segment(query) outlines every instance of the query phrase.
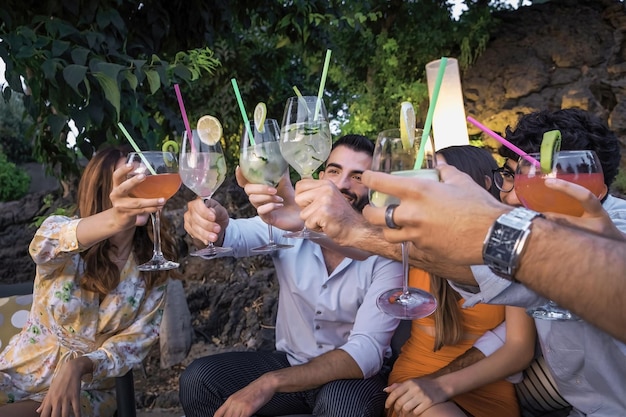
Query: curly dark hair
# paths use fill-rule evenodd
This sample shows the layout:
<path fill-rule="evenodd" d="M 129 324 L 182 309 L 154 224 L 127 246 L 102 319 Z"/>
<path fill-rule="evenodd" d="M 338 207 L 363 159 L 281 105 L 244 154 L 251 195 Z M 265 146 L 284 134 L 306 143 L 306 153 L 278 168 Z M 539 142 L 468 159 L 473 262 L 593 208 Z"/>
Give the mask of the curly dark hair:
<path fill-rule="evenodd" d="M 505 133 L 505 138 L 529 154 L 539 152 L 542 139 L 545 132 L 558 129 L 561 133 L 562 138 L 561 145 L 561 150 L 593 150 L 597 154 L 602 166 L 605 184 L 609 187 L 614 180 L 619 170 L 621 154 L 618 138 L 601 118 L 589 112 L 575 108 L 569 108 L 556 111 L 540 111 L 521 116 L 515 128 L 507 127 Z M 518 155 L 507 148 L 501 147 L 498 151 L 501 156 L 517 160 Z"/>

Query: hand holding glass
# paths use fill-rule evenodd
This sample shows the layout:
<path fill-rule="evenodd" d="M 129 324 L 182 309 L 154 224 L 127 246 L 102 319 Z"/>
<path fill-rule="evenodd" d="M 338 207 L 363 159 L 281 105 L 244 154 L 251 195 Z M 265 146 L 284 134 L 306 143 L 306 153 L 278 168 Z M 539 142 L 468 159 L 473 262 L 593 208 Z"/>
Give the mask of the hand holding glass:
<path fill-rule="evenodd" d="M 308 179 L 313 178 L 313 174 L 327 159 L 331 150 L 332 142 L 327 112 L 323 101 L 313 96 L 290 97 L 286 104 L 283 117 L 280 144 L 280 150 L 285 160 L 300 174 L 301 178 Z M 284 237 L 311 239 L 321 237 L 322 234 L 308 231 L 305 226 L 300 232 L 286 233 Z"/>
<path fill-rule="evenodd" d="M 549 178 L 559 178 L 583 186 L 600 199 L 606 189 L 601 164 L 595 152 L 588 150 L 580 151 L 561 151 L 553 154 L 552 169 L 550 173 L 543 173 L 540 168 L 523 158 L 519 159 L 515 177 L 515 191 L 518 198 L 525 207 L 540 212 L 551 212 L 565 214 L 573 216 L 582 216 L 584 210 L 580 202 L 562 192 L 545 187 L 544 181 Z M 579 320 L 579 318 L 569 311 L 560 307 L 553 301 L 549 301 L 544 305 L 526 310 L 533 318 L 552 320 Z M 529 156 L 541 162 L 541 154 L 535 153 Z"/>
<path fill-rule="evenodd" d="M 260 131 L 254 123 L 250 123 L 250 131 L 244 126 L 241 143 L 239 164 L 243 174 L 250 183 L 270 185 L 275 188 L 287 170 L 288 166 L 280 151 L 280 132 L 276 119 L 266 119 Z M 274 241 L 272 224 L 268 224 L 269 242 L 264 245 L 250 250 L 255 253 L 270 253 L 282 249 L 294 247 L 293 245 L 279 244 Z"/>
<path fill-rule="evenodd" d="M 157 198 L 162 197 L 168 199 L 172 197 L 180 187 L 181 181 L 178 172 L 178 162 L 175 155 L 171 152 L 147 151 L 141 154 L 133 152 L 128 155 L 127 163 L 132 164 L 134 168 L 128 175 L 129 178 L 140 174 L 146 175 L 145 180 L 133 188 L 131 195 L 140 198 Z M 151 260 L 137 267 L 141 271 L 160 271 L 178 268 L 179 263 L 165 259 L 161 250 L 160 219 L 161 209 L 151 215 L 153 226 L 153 256 Z M 150 165 L 151 171 L 146 164 Z"/>
<path fill-rule="evenodd" d="M 222 148 L 220 142 L 213 144 L 208 144 L 201 140 L 196 130 L 193 130 L 192 133 L 195 150 L 191 148 L 190 143 L 188 139 L 187 132 L 184 133 L 180 158 L 180 175 L 183 183 L 191 190 L 205 201 L 209 200 L 223 182 L 226 176 L 226 164 Z M 213 258 L 231 253 L 233 248 L 221 247 L 217 247 L 210 241 L 206 248 L 190 253 L 193 256 L 198 256 L 206 258 Z"/>
<path fill-rule="evenodd" d="M 420 165 L 414 169 L 418 157 L 423 129 L 415 129 L 415 139 L 413 145 L 406 149 L 401 138 L 399 129 L 389 129 L 379 133 L 374 152 L 371 170 L 385 172 L 394 175 L 411 177 L 417 176 L 439 181 L 438 172 L 435 168 L 436 162 L 432 140 L 429 136 L 424 149 L 422 161 Z M 437 304 L 433 295 L 420 289 L 409 287 L 408 282 L 409 265 L 408 260 L 408 250 L 406 242 L 401 242 L 403 270 L 403 287 L 389 290 L 380 295 L 377 301 L 377 305 L 381 311 L 396 318 L 411 320 L 428 316 L 435 311 Z M 401 203 L 396 198 L 374 190 L 370 190 L 370 204 L 376 207 L 383 207 Z"/>

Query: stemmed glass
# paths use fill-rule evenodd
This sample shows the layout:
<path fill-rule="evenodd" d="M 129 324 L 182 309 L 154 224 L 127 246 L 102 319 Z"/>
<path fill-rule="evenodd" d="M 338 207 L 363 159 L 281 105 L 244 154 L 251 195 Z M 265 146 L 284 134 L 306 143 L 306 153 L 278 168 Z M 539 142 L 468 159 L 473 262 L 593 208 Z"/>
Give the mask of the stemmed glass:
<path fill-rule="evenodd" d="M 178 171 L 178 162 L 175 154 L 170 152 L 152 151 L 147 151 L 140 153 L 133 152 L 128 155 L 127 162 L 133 165 L 133 170 L 126 176 L 129 178 L 141 174 L 146 176 L 143 182 L 134 187 L 131 194 L 139 198 L 157 198 L 162 197 L 169 199 L 180 189 L 181 181 Z M 137 267 L 141 271 L 160 271 L 174 269 L 179 267 L 179 263 L 165 259 L 161 250 L 160 220 L 161 210 L 157 210 L 151 217 L 153 228 L 153 254 L 152 259 Z"/>
<path fill-rule="evenodd" d="M 201 139 L 196 130 L 192 130 L 192 139 L 195 146 L 192 148 L 186 131 L 184 134 L 181 148 L 179 173 L 183 183 L 191 190 L 205 201 L 209 200 L 225 179 L 226 175 L 226 164 L 222 147 L 219 141 L 214 144 L 207 143 Z M 199 256 L 205 258 L 214 258 L 232 253 L 232 248 L 226 247 L 217 247 L 210 241 L 207 247 L 189 254 L 193 256 Z"/>
<path fill-rule="evenodd" d="M 313 179 L 313 174 L 327 159 L 331 150 L 332 142 L 327 112 L 323 101 L 314 96 L 296 96 L 288 99 L 284 110 L 280 142 L 280 150 L 285 160 L 298 172 L 302 179 Z M 315 239 L 322 236 L 322 233 L 310 232 L 305 226 L 301 231 L 286 233 L 284 237 L 293 238 Z"/>
<path fill-rule="evenodd" d="M 399 129 L 390 129 L 379 132 L 374 152 L 372 163 L 372 170 L 384 172 L 399 176 L 410 177 L 417 176 L 439 181 L 438 173 L 435 168 L 436 162 L 432 140 L 429 135 L 423 151 L 421 164 L 415 168 L 415 163 L 418 157 L 423 129 L 415 129 L 415 141 L 407 146 L 403 144 Z M 380 310 L 387 314 L 400 319 L 411 320 L 425 317 L 433 313 L 438 305 L 433 295 L 423 290 L 409 286 L 408 282 L 409 268 L 407 242 L 401 242 L 403 273 L 403 287 L 391 289 L 381 294 L 377 300 L 377 305 Z M 400 204 L 398 198 L 370 189 L 370 204 L 376 207 L 385 207 L 391 204 Z"/>
<path fill-rule="evenodd" d="M 243 174 L 249 182 L 256 184 L 263 184 L 276 187 L 287 170 L 288 166 L 280 151 L 280 131 L 277 121 L 273 119 L 266 119 L 260 131 L 254 123 L 250 123 L 250 131 L 244 126 L 241 143 L 239 164 Z M 273 236 L 273 227 L 268 222 L 268 243 L 250 250 L 254 253 L 270 253 L 282 249 L 294 247 L 291 245 L 275 243 Z"/>
<path fill-rule="evenodd" d="M 523 157 L 519 159 L 516 171 L 514 185 L 516 194 L 521 203 L 528 208 L 540 212 L 551 212 L 565 214 L 573 216 L 580 216 L 585 212 L 580 202 L 559 191 L 551 189 L 545 186 L 544 181 L 549 178 L 559 178 L 583 186 L 600 198 L 605 190 L 604 178 L 601 164 L 595 152 L 588 150 L 579 150 L 575 151 L 561 151 L 554 154 L 552 158 L 552 171 L 544 174 L 539 167 Z M 545 305 L 527 309 L 528 314 L 535 318 L 551 320 L 579 320 L 579 318 L 568 310 L 560 307 L 550 299 Z M 540 162 L 542 156 L 538 153 L 532 153 L 530 157 Z"/>

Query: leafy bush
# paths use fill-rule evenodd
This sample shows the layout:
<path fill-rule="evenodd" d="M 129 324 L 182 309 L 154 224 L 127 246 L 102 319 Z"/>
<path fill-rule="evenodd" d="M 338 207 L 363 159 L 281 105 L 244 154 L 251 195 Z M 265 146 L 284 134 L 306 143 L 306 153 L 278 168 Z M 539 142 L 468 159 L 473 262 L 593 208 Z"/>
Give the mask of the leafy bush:
<path fill-rule="evenodd" d="M 25 171 L 18 167 L 13 163 L 8 161 L 7 157 L 0 148 L 0 201 L 11 201 L 19 199 L 26 195 L 30 185 L 30 177 Z"/>

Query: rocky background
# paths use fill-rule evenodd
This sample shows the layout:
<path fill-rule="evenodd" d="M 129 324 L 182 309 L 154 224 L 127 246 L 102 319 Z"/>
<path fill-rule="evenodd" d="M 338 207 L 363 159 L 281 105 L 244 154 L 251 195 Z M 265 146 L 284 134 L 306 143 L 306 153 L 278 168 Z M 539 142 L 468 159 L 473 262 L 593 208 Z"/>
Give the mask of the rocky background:
<path fill-rule="evenodd" d="M 604 118 L 621 139 L 623 149 L 626 145 L 626 6 L 618 0 L 554 0 L 547 3 L 498 14 L 502 25 L 474 66 L 462 76 L 466 112 L 497 132 L 503 133 L 505 126 L 515 124 L 519 115 L 538 110 L 577 107 L 588 110 Z M 172 223 L 171 233 L 175 234 L 180 244 L 182 278 L 195 332 L 191 352 L 181 364 L 165 369 L 159 366 L 159 350 L 157 345 L 141 369 L 135 372 L 136 392 L 139 408 L 178 406 L 178 376 L 187 364 L 197 357 L 220 351 L 238 349 L 272 349 L 274 340 L 273 327 L 277 303 L 277 285 L 271 260 L 266 255 L 242 259 L 225 258 L 207 261 L 187 256 L 191 243 L 182 226 L 185 202 L 195 196 L 184 188 L 166 204 L 164 214 Z M 41 167 L 28 167 L 33 176 L 31 193 L 19 201 L 0 203 L 0 284 L 33 280 L 35 270 L 26 250 L 35 230 L 33 223 L 37 216 L 49 214 L 57 208 L 69 207 L 73 202 L 60 197 L 62 191 L 55 181 L 43 176 Z M 247 217 L 254 214 L 243 192 L 230 178 L 214 196 L 236 217 Z M 626 151 L 622 150 L 622 166 L 626 167 Z M 470 134 L 477 134 L 479 130 L 470 125 Z M 498 147 L 496 143 L 486 142 L 493 147 Z"/>

